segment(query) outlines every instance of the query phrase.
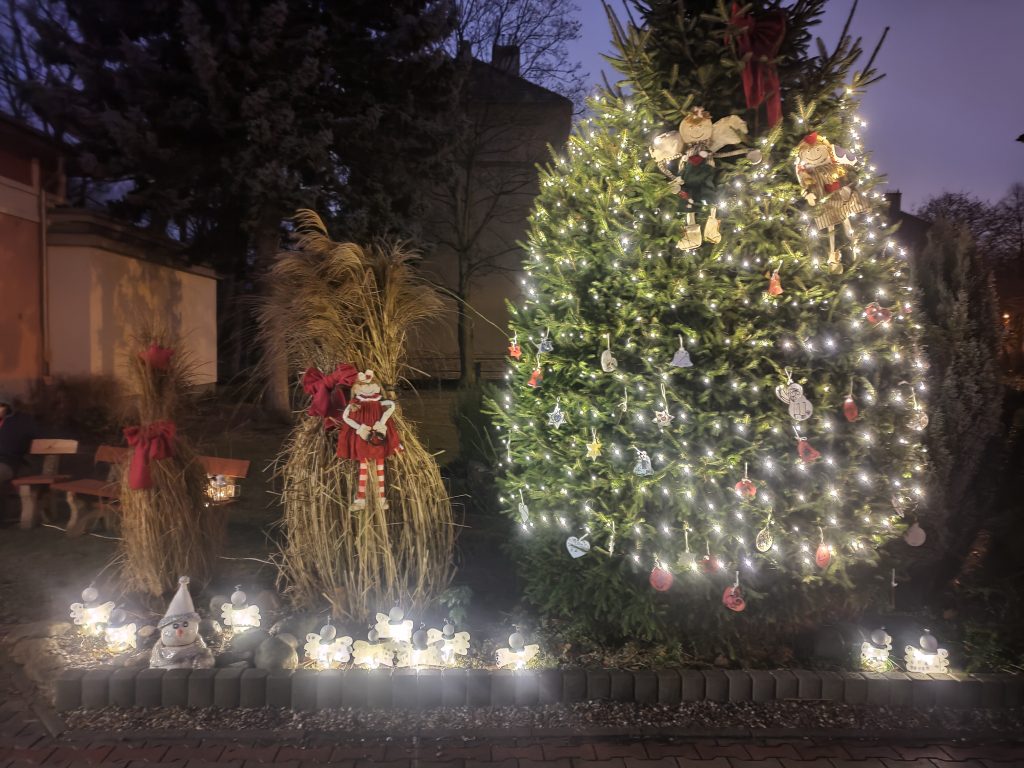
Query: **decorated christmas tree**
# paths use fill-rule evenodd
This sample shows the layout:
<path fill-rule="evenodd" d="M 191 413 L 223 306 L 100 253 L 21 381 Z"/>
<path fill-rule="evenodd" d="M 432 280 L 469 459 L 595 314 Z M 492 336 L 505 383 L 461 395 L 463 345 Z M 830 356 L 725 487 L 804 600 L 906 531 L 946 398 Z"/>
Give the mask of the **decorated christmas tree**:
<path fill-rule="evenodd" d="M 502 448 L 502 501 L 519 527 L 516 539 L 528 597 L 543 613 L 586 629 L 591 635 L 657 637 L 674 628 L 712 639 L 844 616 L 887 603 L 893 575 L 923 537 L 927 464 L 922 443 L 926 393 L 908 260 L 886 223 L 880 180 L 863 145 L 857 98 L 878 77 L 846 30 L 834 50 L 810 43 L 825 0 L 747 3 L 634 0 L 635 19 L 623 25 L 610 15 L 622 83 L 597 95 L 561 157 L 545 170 L 531 222 L 521 304 L 512 308 L 507 386 L 491 403 Z"/>

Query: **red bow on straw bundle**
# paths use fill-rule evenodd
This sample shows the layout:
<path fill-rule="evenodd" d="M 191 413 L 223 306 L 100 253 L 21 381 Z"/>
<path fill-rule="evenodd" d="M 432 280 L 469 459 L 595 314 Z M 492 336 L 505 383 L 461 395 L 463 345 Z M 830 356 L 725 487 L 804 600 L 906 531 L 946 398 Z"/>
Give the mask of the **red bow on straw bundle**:
<path fill-rule="evenodd" d="M 150 462 L 166 459 L 173 455 L 173 443 L 176 433 L 176 425 L 170 421 L 156 421 L 147 425 L 128 427 L 123 430 L 129 446 L 134 448 L 129 468 L 129 488 L 136 490 L 152 488 L 152 480 L 149 466 Z"/>
<path fill-rule="evenodd" d="M 355 366 L 348 364 L 339 364 L 331 374 L 325 374 L 316 367 L 308 367 L 302 378 L 302 386 L 305 393 L 312 396 L 312 400 L 307 412 L 311 416 L 316 416 L 326 420 L 338 418 L 347 403 L 343 389 L 350 388 L 355 382 L 359 371 Z M 335 391 L 339 386 L 338 394 L 335 398 Z"/>

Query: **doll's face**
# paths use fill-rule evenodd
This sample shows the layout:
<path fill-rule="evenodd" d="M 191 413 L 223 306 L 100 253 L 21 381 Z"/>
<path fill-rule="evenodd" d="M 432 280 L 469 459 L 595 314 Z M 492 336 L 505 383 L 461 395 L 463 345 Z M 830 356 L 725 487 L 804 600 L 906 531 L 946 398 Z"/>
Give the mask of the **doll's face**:
<path fill-rule="evenodd" d="M 705 118 L 698 121 L 693 121 L 685 119 L 681 122 L 679 132 L 684 143 L 689 144 L 709 141 L 712 135 L 712 122 L 709 118 Z"/>
<path fill-rule="evenodd" d="M 656 161 L 668 160 L 682 153 L 682 141 L 679 132 L 675 131 L 669 131 L 658 135 L 653 141 L 651 149 L 652 155 Z"/>
<path fill-rule="evenodd" d="M 374 379 L 367 381 L 357 381 L 357 383 L 353 385 L 352 390 L 353 395 L 360 396 L 370 396 L 380 394 L 380 384 Z"/>
<path fill-rule="evenodd" d="M 798 154 L 802 164 L 806 166 L 813 167 L 829 164 L 831 160 L 830 154 L 827 147 L 823 144 L 808 144 L 804 143 L 800 148 Z"/>
<path fill-rule="evenodd" d="M 161 640 L 164 646 L 172 647 L 189 645 L 197 640 L 198 630 L 198 618 L 189 617 L 180 619 L 161 628 Z"/>

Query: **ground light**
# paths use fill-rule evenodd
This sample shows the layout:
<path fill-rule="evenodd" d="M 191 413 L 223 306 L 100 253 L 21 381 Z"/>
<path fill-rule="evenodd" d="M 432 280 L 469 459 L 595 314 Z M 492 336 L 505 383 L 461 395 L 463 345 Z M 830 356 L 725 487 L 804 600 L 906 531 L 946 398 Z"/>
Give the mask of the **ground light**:
<path fill-rule="evenodd" d="M 907 671 L 918 673 L 948 673 L 949 669 L 948 654 L 947 650 L 939 647 L 938 642 L 928 629 L 924 629 L 919 641 L 919 648 L 908 644 L 905 649 L 905 659 Z"/>

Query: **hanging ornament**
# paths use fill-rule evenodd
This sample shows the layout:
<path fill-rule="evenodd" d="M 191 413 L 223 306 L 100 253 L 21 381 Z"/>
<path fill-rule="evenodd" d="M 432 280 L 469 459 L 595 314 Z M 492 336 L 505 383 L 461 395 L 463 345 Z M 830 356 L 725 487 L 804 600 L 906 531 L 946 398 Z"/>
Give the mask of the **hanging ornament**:
<path fill-rule="evenodd" d="M 855 422 L 859 417 L 859 410 L 856 402 L 853 397 L 853 381 L 851 378 L 850 388 L 847 395 L 844 400 L 843 407 L 843 412 L 844 416 L 848 422 Z"/>
<path fill-rule="evenodd" d="M 520 501 L 518 505 L 518 511 L 521 521 L 524 525 L 528 523 L 530 518 L 529 508 L 525 502 L 525 500 L 522 489 L 519 490 L 520 497 Z"/>
<path fill-rule="evenodd" d="M 556 404 L 553 410 L 547 413 L 548 421 L 548 425 L 558 429 L 565 421 L 565 416 L 560 407 L 560 399 L 556 399 Z"/>
<path fill-rule="evenodd" d="M 871 325 L 884 324 L 890 322 L 892 314 L 890 310 L 880 306 L 877 302 L 873 302 L 866 306 L 864 311 L 867 319 Z"/>
<path fill-rule="evenodd" d="M 537 355 L 535 368 L 532 370 L 530 378 L 527 384 L 530 387 L 535 389 L 540 387 L 543 376 L 540 352 Z"/>
<path fill-rule="evenodd" d="M 601 353 L 600 362 L 603 371 L 608 373 L 613 372 L 617 369 L 617 361 L 610 348 L 610 333 L 606 335 L 606 349 Z"/>
<path fill-rule="evenodd" d="M 772 518 L 770 512 L 764 527 L 756 534 L 755 541 L 755 548 L 762 553 L 769 551 L 772 547 L 774 543 L 774 537 L 771 531 L 771 526 Z"/>
<path fill-rule="evenodd" d="M 684 368 L 692 367 L 693 365 L 688 351 L 684 348 L 682 335 L 679 335 L 679 347 L 672 358 L 671 365 L 675 367 Z"/>
<path fill-rule="evenodd" d="M 511 358 L 518 360 L 522 358 L 522 351 L 518 341 L 518 334 L 516 333 L 508 348 L 508 353 Z"/>
<path fill-rule="evenodd" d="M 746 607 L 742 589 L 739 580 L 739 571 L 735 571 L 735 579 L 734 584 L 727 586 L 723 592 L 722 601 L 727 608 L 735 612 L 742 612 Z"/>
<path fill-rule="evenodd" d="M 734 487 L 735 491 L 741 498 L 749 500 L 755 498 L 757 493 L 756 485 L 749 479 L 748 472 L 748 466 L 745 462 L 745 470 L 743 479 L 737 482 Z"/>
<path fill-rule="evenodd" d="M 652 463 L 649 456 L 646 451 L 635 449 L 637 453 L 636 462 L 633 469 L 633 473 L 639 476 L 648 476 L 653 475 Z"/>
<path fill-rule="evenodd" d="M 823 530 L 819 525 L 820 541 L 815 554 L 815 561 L 818 567 L 823 569 L 827 568 L 831 561 L 832 553 L 832 547 L 826 543 L 824 537 Z"/>
<path fill-rule="evenodd" d="M 550 338 L 550 331 L 546 328 L 543 333 L 537 350 L 541 353 L 549 353 L 553 352 L 554 348 L 553 342 Z"/>
<path fill-rule="evenodd" d="M 675 417 L 671 415 L 668 409 L 667 396 L 664 383 L 661 383 L 661 391 L 664 410 L 659 411 L 655 411 L 654 422 L 660 427 L 666 427 L 671 424 Z"/>
<path fill-rule="evenodd" d="M 922 431 L 928 427 L 929 419 L 923 408 L 918 402 L 912 388 L 911 390 L 911 398 L 912 412 L 907 423 L 910 428 L 916 431 Z"/>
<path fill-rule="evenodd" d="M 925 543 L 927 536 L 923 528 L 915 521 L 906 531 L 903 536 L 904 539 L 909 546 L 916 547 L 920 547 Z"/>
<path fill-rule="evenodd" d="M 778 296 L 783 293 L 783 289 L 781 285 L 780 270 L 783 264 L 783 260 L 780 260 L 779 265 L 772 273 L 769 280 L 768 294 L 772 296 Z"/>
<path fill-rule="evenodd" d="M 710 575 L 716 573 L 719 569 L 719 561 L 710 554 L 710 543 L 706 542 L 707 553 L 699 560 L 699 569 L 703 575 Z"/>
<path fill-rule="evenodd" d="M 806 437 L 798 436 L 797 452 L 800 459 L 806 464 L 813 464 L 821 458 L 821 453 L 811 445 Z"/>
<path fill-rule="evenodd" d="M 789 406 L 789 415 L 795 421 L 802 421 L 810 418 L 813 411 L 813 406 L 803 394 L 803 387 L 792 380 L 792 370 L 787 366 L 785 373 L 787 380 L 786 385 L 780 385 L 776 387 L 775 391 L 778 398 Z"/>
<path fill-rule="evenodd" d="M 673 574 L 664 567 L 659 559 L 652 570 L 649 578 L 649 582 L 656 591 L 665 592 L 671 588 L 674 580 Z"/>
<path fill-rule="evenodd" d="M 596 429 L 592 428 L 592 441 L 586 444 L 587 452 L 587 457 L 592 460 L 600 458 L 603 445 L 597 436 Z"/>
<path fill-rule="evenodd" d="M 573 559 L 577 559 L 589 553 L 591 546 L 590 542 L 586 540 L 586 533 L 583 537 L 569 536 L 566 541 L 566 548 Z"/>

